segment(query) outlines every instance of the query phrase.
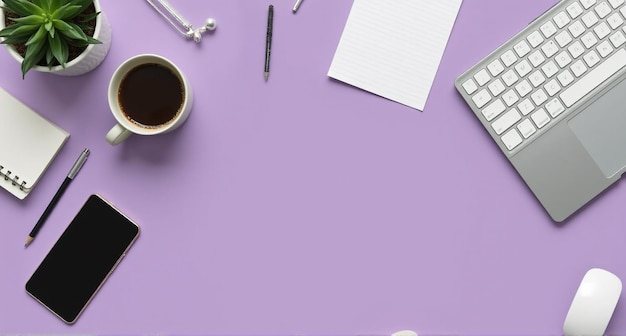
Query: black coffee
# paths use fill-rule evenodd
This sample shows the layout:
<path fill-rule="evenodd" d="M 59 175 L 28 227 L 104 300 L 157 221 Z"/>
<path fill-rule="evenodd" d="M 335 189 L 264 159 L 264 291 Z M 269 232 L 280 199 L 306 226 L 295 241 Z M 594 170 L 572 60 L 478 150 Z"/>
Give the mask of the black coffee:
<path fill-rule="evenodd" d="M 179 112 L 184 100 L 184 88 L 182 83 L 178 76 L 169 69 L 157 64 L 150 63 L 137 66 L 129 71 L 121 82 L 118 93 L 118 97 L 121 108 L 124 114 L 132 121 L 141 126 L 148 128 L 152 128 L 166 124 L 175 118 Z"/>

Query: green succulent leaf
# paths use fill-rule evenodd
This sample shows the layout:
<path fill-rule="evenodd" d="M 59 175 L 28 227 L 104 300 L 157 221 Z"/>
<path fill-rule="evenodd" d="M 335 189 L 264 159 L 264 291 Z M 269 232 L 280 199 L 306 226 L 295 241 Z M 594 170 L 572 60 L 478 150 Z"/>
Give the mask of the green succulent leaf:
<path fill-rule="evenodd" d="M 87 8 L 87 7 L 93 3 L 93 0 L 73 0 L 73 3 L 80 6 L 83 10 Z"/>
<path fill-rule="evenodd" d="M 83 22 L 88 22 L 88 21 L 96 19 L 98 15 L 100 15 L 101 12 L 97 12 L 87 15 L 82 15 L 80 18 L 82 23 Z"/>
<path fill-rule="evenodd" d="M 48 0 L 48 1 L 50 4 L 50 12 L 54 12 L 57 9 L 64 5 L 67 2 L 64 0 Z"/>
<path fill-rule="evenodd" d="M 0 31 L 0 37 L 18 37 L 31 35 L 36 32 L 39 27 L 38 25 L 17 25 L 17 24 L 8 27 Z"/>
<path fill-rule="evenodd" d="M 87 36 L 77 25 L 72 23 L 68 23 L 68 25 L 72 28 L 68 30 L 62 31 L 63 35 L 71 39 L 81 41 L 87 42 Z"/>
<path fill-rule="evenodd" d="M 33 3 L 44 10 L 45 12 L 49 12 L 50 10 L 49 5 L 49 1 L 45 0 L 32 0 Z"/>
<path fill-rule="evenodd" d="M 61 38 L 54 38 L 48 37 L 48 41 L 49 49 L 56 60 L 64 67 L 68 60 L 69 54 L 69 49 L 67 43 Z M 52 64 L 49 61 L 48 64 Z"/>
<path fill-rule="evenodd" d="M 74 12 L 68 13 L 63 17 L 66 19 L 71 19 L 75 17 L 81 13 L 92 3 L 93 3 L 93 0 L 73 0 L 70 5 L 78 7 L 78 10 Z"/>
<path fill-rule="evenodd" d="M 84 9 L 77 5 L 73 5 L 72 3 L 68 3 L 59 8 L 52 13 L 51 17 L 54 19 L 63 19 L 65 20 L 70 19 L 81 13 Z"/>
<path fill-rule="evenodd" d="M 27 37 L 16 38 L 14 37 L 7 37 L 1 42 L 0 43 L 2 44 L 11 45 L 23 43 L 26 41 Z"/>
<path fill-rule="evenodd" d="M 51 49 L 48 49 L 46 52 L 46 64 L 50 67 L 52 66 L 54 59 L 55 59 L 53 54 L 52 53 Z"/>
<path fill-rule="evenodd" d="M 27 48 L 28 49 L 29 49 L 31 45 L 43 46 L 43 42 L 44 44 L 46 40 L 47 30 L 43 27 L 45 26 L 40 26 L 38 30 L 35 34 L 31 36 L 25 44 Z"/>
<path fill-rule="evenodd" d="M 46 32 L 44 28 L 40 27 L 39 31 L 27 42 L 27 46 L 25 55 L 21 66 L 23 77 L 23 79 L 27 71 L 28 71 L 38 64 L 46 54 L 47 50 L 48 49 L 44 47 L 47 40 L 44 38 L 35 39 L 34 36 L 46 36 Z"/>
<path fill-rule="evenodd" d="M 45 18 L 41 15 L 33 14 L 34 15 L 30 15 L 18 18 L 12 18 L 10 19 L 11 21 L 26 25 L 39 25 L 44 23 L 45 22 Z"/>
<path fill-rule="evenodd" d="M 88 44 L 102 44 L 102 42 L 90 36 L 87 36 L 87 40 Z"/>
<path fill-rule="evenodd" d="M 52 21 L 55 28 L 60 31 L 64 31 L 68 30 L 73 29 L 69 24 L 64 21 L 60 20 L 57 19 Z"/>
<path fill-rule="evenodd" d="M 33 14 L 41 15 L 45 12 L 42 8 L 31 2 L 26 0 L 3 0 L 5 6 L 9 11 L 22 16 L 27 16 Z"/>

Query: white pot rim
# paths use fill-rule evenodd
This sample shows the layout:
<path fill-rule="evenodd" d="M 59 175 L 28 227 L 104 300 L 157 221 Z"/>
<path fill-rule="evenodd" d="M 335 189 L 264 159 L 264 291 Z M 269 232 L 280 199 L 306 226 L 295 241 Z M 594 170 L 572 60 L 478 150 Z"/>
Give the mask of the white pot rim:
<path fill-rule="evenodd" d="M 79 55 L 77 57 L 66 63 L 65 67 L 58 65 L 51 67 L 37 65 L 31 69 L 42 72 L 54 72 L 63 70 L 73 65 L 82 61 L 97 44 L 89 44 L 85 50 Z M 101 11 L 99 0 L 92 0 L 96 11 L 102 13 L 96 17 L 96 23 L 94 32 L 92 37 L 99 36 L 102 28 L 102 16 L 104 15 Z M 16 60 L 21 64 L 24 58 L 11 46 L 7 44 L 7 49 L 12 57 Z M 0 9 L 0 29 L 5 27 L 4 23 L 5 19 L 4 10 Z M 2 0 L 0 0 L 0 5 L 4 4 Z"/>

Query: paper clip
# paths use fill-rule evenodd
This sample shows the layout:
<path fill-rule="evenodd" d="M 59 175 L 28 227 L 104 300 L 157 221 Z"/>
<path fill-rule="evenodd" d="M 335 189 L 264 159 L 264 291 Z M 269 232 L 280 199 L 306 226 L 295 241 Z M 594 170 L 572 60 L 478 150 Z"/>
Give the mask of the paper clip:
<path fill-rule="evenodd" d="M 203 26 L 195 30 L 190 22 L 185 19 L 165 0 L 156 0 L 159 4 L 170 16 L 166 15 L 152 0 L 145 0 L 179 32 L 186 38 L 192 38 L 196 43 L 200 43 L 201 41 L 202 34 L 207 31 L 213 31 L 216 27 L 216 21 L 212 18 L 208 18 Z M 178 24 L 171 19 L 173 18 Z"/>

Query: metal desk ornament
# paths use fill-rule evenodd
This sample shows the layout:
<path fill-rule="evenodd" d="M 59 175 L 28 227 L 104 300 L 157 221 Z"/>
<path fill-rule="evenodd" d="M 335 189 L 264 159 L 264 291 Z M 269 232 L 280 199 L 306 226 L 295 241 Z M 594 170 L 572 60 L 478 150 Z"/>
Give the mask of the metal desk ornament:
<path fill-rule="evenodd" d="M 197 43 L 201 43 L 202 34 L 208 31 L 213 31 L 216 27 L 216 21 L 212 18 L 208 18 L 202 27 L 194 29 L 191 23 L 190 23 L 185 19 L 165 0 L 156 0 L 159 4 L 169 15 L 168 15 L 163 11 L 151 0 L 145 0 L 160 14 L 179 32 L 186 38 L 192 38 Z M 174 19 L 178 24 L 171 20 Z"/>

